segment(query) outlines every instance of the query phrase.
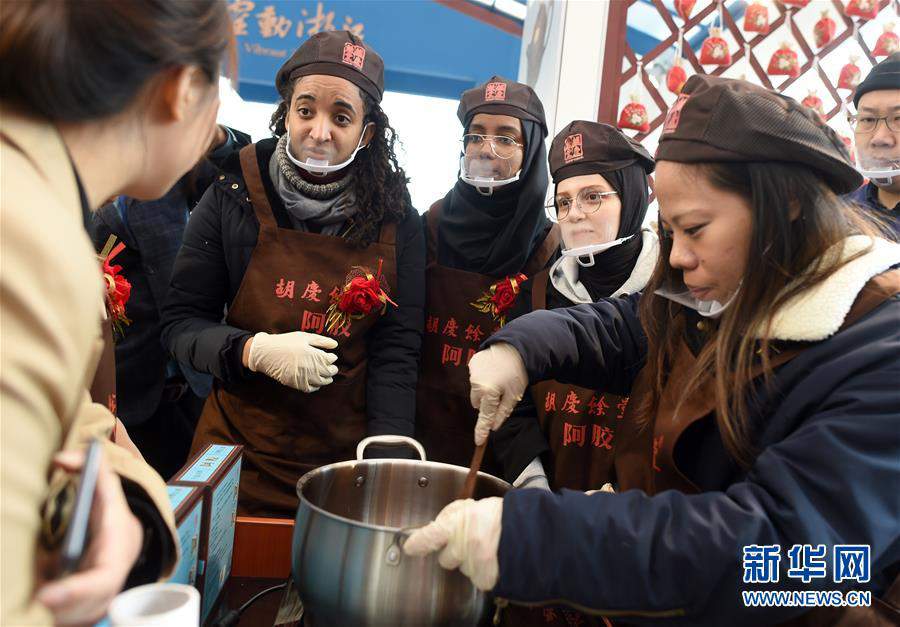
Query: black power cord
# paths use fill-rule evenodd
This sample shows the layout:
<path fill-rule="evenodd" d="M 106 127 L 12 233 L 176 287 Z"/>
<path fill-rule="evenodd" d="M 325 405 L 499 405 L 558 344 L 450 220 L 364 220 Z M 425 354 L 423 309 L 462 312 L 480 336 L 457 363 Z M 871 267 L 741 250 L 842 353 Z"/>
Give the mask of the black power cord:
<path fill-rule="evenodd" d="M 251 605 L 264 596 L 272 592 L 285 588 L 288 582 L 282 582 L 282 583 L 263 590 L 259 592 L 252 597 L 239 608 L 235 610 L 231 610 L 224 614 L 214 625 L 214 627 L 232 627 L 237 624 L 242 614 Z"/>

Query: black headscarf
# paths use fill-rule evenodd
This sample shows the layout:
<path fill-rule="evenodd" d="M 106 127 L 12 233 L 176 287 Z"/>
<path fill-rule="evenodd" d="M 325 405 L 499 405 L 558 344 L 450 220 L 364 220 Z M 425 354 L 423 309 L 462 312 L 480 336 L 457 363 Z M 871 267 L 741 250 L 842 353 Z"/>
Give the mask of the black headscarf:
<path fill-rule="evenodd" d="M 594 265 L 590 267 L 579 267 L 579 280 L 585 287 L 593 300 L 609 296 L 623 285 L 631 274 L 642 248 L 641 226 L 648 208 L 648 181 L 644 168 L 636 163 L 620 169 L 601 174 L 618 194 L 621 204 L 620 222 L 616 239 L 634 235 L 627 241 L 594 256 Z"/>
<path fill-rule="evenodd" d="M 482 195 L 472 186 L 459 180 L 443 200 L 442 217 L 438 231 L 437 260 L 439 264 L 467 271 L 498 277 L 508 276 L 521 271 L 535 248 L 540 245 L 549 223 L 543 209 L 549 178 L 543 130 L 539 124 L 525 119 L 521 120 L 525 142 L 525 154 L 519 180 L 495 189 L 490 197 Z"/>

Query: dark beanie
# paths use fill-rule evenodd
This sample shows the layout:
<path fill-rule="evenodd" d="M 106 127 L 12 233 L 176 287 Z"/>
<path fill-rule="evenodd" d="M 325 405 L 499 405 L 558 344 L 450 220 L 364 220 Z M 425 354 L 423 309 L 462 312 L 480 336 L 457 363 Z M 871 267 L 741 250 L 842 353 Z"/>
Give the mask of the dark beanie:
<path fill-rule="evenodd" d="M 882 90 L 900 89 L 900 52 L 896 52 L 891 55 L 875 66 L 873 68 L 864 80 L 858 85 L 853 98 L 854 106 L 858 108 L 860 98 L 868 92 Z"/>

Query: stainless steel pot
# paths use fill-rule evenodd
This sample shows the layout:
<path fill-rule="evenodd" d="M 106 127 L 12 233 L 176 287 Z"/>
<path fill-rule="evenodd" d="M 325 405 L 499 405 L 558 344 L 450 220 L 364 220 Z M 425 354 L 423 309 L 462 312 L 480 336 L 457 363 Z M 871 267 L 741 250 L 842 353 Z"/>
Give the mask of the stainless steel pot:
<path fill-rule="evenodd" d="M 428 523 L 459 494 L 469 470 L 456 466 L 426 461 L 423 447 L 415 440 L 400 436 L 377 436 L 364 439 L 357 448 L 357 460 L 327 465 L 305 474 L 297 483 L 299 503 L 294 531 L 292 563 L 294 580 L 304 607 L 304 624 L 312 627 L 339 626 L 475 626 L 489 621 L 486 597 L 461 573 L 440 568 L 436 555 L 412 558 L 403 554 L 401 546 L 410 529 Z M 362 460 L 368 444 L 406 444 L 417 449 L 422 461 L 391 459 Z M 474 499 L 502 495 L 512 486 L 486 473 L 479 473 Z"/>

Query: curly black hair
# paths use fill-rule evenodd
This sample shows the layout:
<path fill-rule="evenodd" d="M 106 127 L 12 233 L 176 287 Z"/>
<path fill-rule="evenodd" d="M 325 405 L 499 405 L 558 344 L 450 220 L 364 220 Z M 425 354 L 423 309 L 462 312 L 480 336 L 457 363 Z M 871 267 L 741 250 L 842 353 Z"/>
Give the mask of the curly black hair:
<path fill-rule="evenodd" d="M 363 124 L 374 123 L 375 132 L 366 149 L 358 152 L 352 165 L 355 169 L 355 179 L 353 183 L 353 190 L 360 209 L 351 219 L 351 224 L 344 236 L 349 242 L 363 249 L 378 239 L 382 222 L 400 222 L 406 215 L 412 204 L 407 187 L 409 179 L 398 161 L 395 150 L 398 137 L 381 107 L 372 97 L 360 90 L 365 112 Z M 286 133 L 285 123 L 289 99 L 283 96 L 272 116 L 269 127 L 275 137 L 279 138 Z M 293 84 L 285 91 L 293 93 Z"/>

